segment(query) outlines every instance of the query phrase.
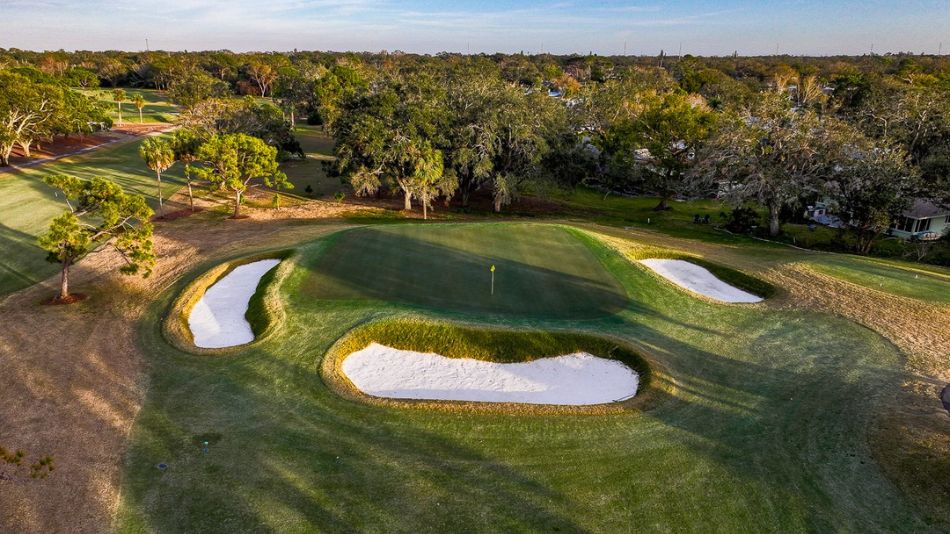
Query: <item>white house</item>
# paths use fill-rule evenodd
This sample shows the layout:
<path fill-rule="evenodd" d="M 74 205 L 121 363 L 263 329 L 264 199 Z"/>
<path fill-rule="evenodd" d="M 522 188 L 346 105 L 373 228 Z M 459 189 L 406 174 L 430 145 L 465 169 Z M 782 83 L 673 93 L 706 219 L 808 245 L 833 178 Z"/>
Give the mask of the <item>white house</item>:
<path fill-rule="evenodd" d="M 905 239 L 913 237 L 924 240 L 938 239 L 943 235 L 950 231 L 950 210 L 927 200 L 917 199 L 909 210 L 903 213 L 890 228 L 890 234 Z"/>

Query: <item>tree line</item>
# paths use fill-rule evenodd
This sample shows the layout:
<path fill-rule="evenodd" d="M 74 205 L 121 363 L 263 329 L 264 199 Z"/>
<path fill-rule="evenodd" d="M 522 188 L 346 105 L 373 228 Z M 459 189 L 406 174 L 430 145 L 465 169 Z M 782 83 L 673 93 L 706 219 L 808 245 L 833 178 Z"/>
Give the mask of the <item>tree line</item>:
<path fill-rule="evenodd" d="M 902 55 L 828 58 L 756 58 L 636 57 L 489 55 L 340 54 L 315 52 L 235 54 L 227 51 L 186 53 L 34 52 L 0 49 L 0 157 L 17 144 L 26 150 L 38 138 L 86 132 L 110 124 L 104 108 L 73 89 L 110 84 L 118 107 L 126 98 L 121 86 L 159 88 L 181 106 L 180 129 L 171 139 L 153 139 L 142 145 L 142 159 L 156 174 L 161 209 L 161 173 L 177 161 L 185 162 L 190 193 L 193 176 L 234 194 L 233 216 L 240 216 L 241 197 L 253 179 L 277 188 L 290 186 L 275 161 L 301 152 L 292 132 L 298 119 L 323 126 L 335 141 L 335 160 L 329 168 L 359 195 L 398 194 L 407 210 L 417 203 L 425 216 L 440 203 L 468 206 L 473 196 L 486 197 L 497 212 L 522 195 L 550 187 L 592 187 L 606 194 L 656 196 L 656 210 L 667 209 L 672 198 L 721 196 L 741 210 L 764 209 L 768 234 L 777 236 L 783 222 L 819 199 L 832 205 L 858 237 L 856 250 L 867 253 L 872 243 L 917 197 L 950 204 L 950 60 L 943 57 Z M 61 186 L 79 196 L 76 183 L 57 182 Z M 137 205 L 132 218 L 146 217 Z"/>

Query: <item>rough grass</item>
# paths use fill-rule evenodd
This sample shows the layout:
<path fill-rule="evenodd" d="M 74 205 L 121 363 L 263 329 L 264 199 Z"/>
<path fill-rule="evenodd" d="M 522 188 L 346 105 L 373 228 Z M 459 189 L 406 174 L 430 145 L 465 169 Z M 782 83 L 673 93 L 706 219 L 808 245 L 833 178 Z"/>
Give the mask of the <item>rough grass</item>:
<path fill-rule="evenodd" d="M 604 414 L 644 407 L 648 402 L 652 372 L 647 360 L 635 350 L 622 341 L 568 331 L 540 331 L 488 328 L 408 317 L 401 317 L 372 322 L 355 329 L 334 344 L 322 361 L 321 376 L 329 387 L 344 397 L 380 406 L 438 410 L 456 412 L 543 414 Z M 357 389 L 341 370 L 342 363 L 350 354 L 364 348 L 374 342 L 399 349 L 439 354 L 450 358 L 471 358 L 500 363 L 517 363 L 578 352 L 586 352 L 597 356 L 618 360 L 635 370 L 640 377 L 636 396 L 621 402 L 587 406 L 557 406 L 530 404 L 416 400 L 406 399 L 393 399 L 369 396 Z"/>
<path fill-rule="evenodd" d="M 163 340 L 160 323 L 171 302 L 193 276 L 171 287 L 142 321 L 139 344 L 149 356 L 151 373 L 148 397 L 132 432 L 116 526 L 119 531 L 475 531 L 626 531 L 630 529 L 712 531 L 940 531 L 926 510 L 913 509 L 872 459 L 867 432 L 880 408 L 893 399 L 903 375 L 897 349 L 872 331 L 848 321 L 811 310 L 780 310 L 766 303 L 755 308 L 713 305 L 660 282 L 643 268 L 603 246 L 597 259 L 633 298 L 617 314 L 582 321 L 520 314 L 478 316 L 478 326 L 548 331 L 572 330 L 624 340 L 664 369 L 654 380 L 657 402 L 651 409 L 600 416 L 452 413 L 384 408 L 344 399 L 322 384 L 319 371 L 324 353 L 354 327 L 411 311 L 404 305 L 366 300 L 315 299 L 304 291 L 314 261 L 335 248 L 320 240 L 300 246 L 301 261 L 277 289 L 288 316 L 281 331 L 263 342 L 222 358 L 202 358 L 175 349 Z M 423 315 L 435 320 L 456 319 L 459 312 L 432 306 Z M 486 237 L 473 230 L 467 249 L 476 251 Z M 216 440 L 205 454 L 196 443 L 209 434 Z M 539 231 L 537 247 L 545 244 L 544 227 L 528 226 Z M 161 461 L 170 465 L 163 473 L 154 466 Z"/>
<path fill-rule="evenodd" d="M 46 253 L 36 245 L 37 236 L 45 231 L 50 221 L 67 209 L 62 199 L 56 197 L 57 191 L 42 182 L 46 176 L 63 173 L 85 179 L 100 176 L 116 181 L 129 192 L 145 196 L 153 208 L 157 210 L 157 185 L 154 173 L 145 166 L 137 152 L 141 140 L 107 146 L 87 153 L 19 171 L 0 174 L 0 252 L 0 296 L 33 284 L 56 273 L 60 267 L 46 261 Z M 177 165 L 163 174 L 163 194 L 166 199 L 183 185 L 182 167 Z"/>
<path fill-rule="evenodd" d="M 492 224 L 469 225 L 447 224 L 413 225 L 404 224 L 361 228 L 339 234 L 321 256 L 305 265 L 311 272 L 302 289 L 304 295 L 317 299 L 390 301 L 473 313 L 494 314 L 518 314 L 582 319 L 617 312 L 626 304 L 626 295 L 618 282 L 606 271 L 597 255 L 598 242 L 555 226 Z M 491 291 L 491 264 L 496 266 L 494 295 Z"/>

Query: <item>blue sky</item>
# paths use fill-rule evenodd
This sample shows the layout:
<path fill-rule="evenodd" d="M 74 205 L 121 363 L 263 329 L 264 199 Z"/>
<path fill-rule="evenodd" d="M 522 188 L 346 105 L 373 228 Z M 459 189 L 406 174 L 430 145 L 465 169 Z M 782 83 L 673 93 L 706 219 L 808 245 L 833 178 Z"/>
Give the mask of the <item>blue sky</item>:
<path fill-rule="evenodd" d="M 721 0 L 699 0 L 626 2 L 613 0 L 551 1 L 303 0 L 0 0 L 0 46 L 33 49 L 144 49 L 146 36 L 152 49 L 180 50 L 184 49 L 279 50 L 301 49 L 436 52 L 442 51 L 587 53 L 620 54 L 626 49 L 631 54 L 654 54 L 661 50 L 698 54 L 770 54 L 776 52 L 813 55 L 848 54 L 895 51 L 936 53 L 942 39 L 944 53 L 950 53 L 950 0 L 857 1 L 847 0 Z"/>

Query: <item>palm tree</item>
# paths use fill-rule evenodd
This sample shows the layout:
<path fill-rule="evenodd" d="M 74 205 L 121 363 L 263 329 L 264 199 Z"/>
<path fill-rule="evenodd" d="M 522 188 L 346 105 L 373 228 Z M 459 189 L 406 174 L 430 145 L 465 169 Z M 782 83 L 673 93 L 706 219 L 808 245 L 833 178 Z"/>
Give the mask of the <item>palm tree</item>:
<path fill-rule="evenodd" d="M 145 100 L 141 94 L 136 94 L 132 100 L 133 104 L 138 110 L 140 119 L 140 123 L 143 123 L 143 118 L 142 111 L 146 104 Z"/>
<path fill-rule="evenodd" d="M 139 151 L 140 155 L 150 169 L 156 172 L 158 187 L 159 211 L 159 215 L 163 216 L 163 200 L 161 186 L 161 173 L 171 167 L 175 161 L 175 154 L 171 145 L 167 142 L 161 139 L 155 138 L 148 138 L 141 145 Z"/>
<path fill-rule="evenodd" d="M 118 110 L 118 123 L 121 124 L 122 122 L 122 103 L 127 97 L 126 93 L 123 89 L 117 88 L 112 91 L 114 100 L 117 104 Z"/>

